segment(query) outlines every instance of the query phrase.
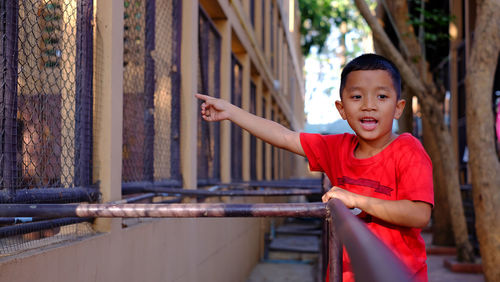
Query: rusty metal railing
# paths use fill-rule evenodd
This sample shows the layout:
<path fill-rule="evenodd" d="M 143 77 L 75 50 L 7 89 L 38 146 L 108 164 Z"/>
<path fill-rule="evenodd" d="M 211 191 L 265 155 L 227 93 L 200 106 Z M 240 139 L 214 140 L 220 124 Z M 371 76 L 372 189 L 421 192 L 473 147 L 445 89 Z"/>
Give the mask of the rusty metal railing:
<path fill-rule="evenodd" d="M 331 272 L 330 281 L 342 281 L 342 250 L 344 245 L 350 257 L 353 269 L 357 281 L 411 281 L 409 273 L 401 261 L 356 218 L 339 200 L 333 199 L 326 204 L 322 203 L 290 203 L 268 204 L 223 204 L 219 203 L 211 204 L 100 204 L 6 204 L 0 205 L 0 217 L 46 217 L 53 218 L 76 217 L 81 218 L 104 217 L 129 217 L 193 218 L 204 217 L 296 217 L 324 218 L 330 222 L 329 235 L 329 263 Z"/>

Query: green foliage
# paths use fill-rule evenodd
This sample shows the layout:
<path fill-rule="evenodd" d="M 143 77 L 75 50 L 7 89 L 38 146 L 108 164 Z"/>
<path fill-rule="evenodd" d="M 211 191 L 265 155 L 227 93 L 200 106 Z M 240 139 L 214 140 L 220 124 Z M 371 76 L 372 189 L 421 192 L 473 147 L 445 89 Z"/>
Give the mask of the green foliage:
<path fill-rule="evenodd" d="M 432 49 L 437 49 L 440 41 L 448 41 L 449 39 L 448 27 L 450 22 L 453 21 L 453 17 L 446 10 L 434 8 L 429 8 L 427 4 L 425 9 L 421 9 L 421 0 L 413 0 L 410 5 L 414 6 L 413 12 L 410 12 L 410 17 L 409 24 L 412 24 L 417 32 L 422 25 L 425 31 L 424 37 L 426 46 Z M 420 14 L 423 14 L 423 22 L 420 18 Z"/>
<path fill-rule="evenodd" d="M 424 59 L 429 63 L 430 69 L 434 70 L 437 67 L 445 60 L 447 60 L 449 51 L 449 44 L 450 40 L 449 35 L 449 26 L 450 22 L 454 21 L 454 17 L 450 16 L 448 4 L 449 3 L 441 1 L 415 0 L 411 0 L 408 2 L 409 12 L 409 19 L 408 24 L 413 25 L 414 35 L 419 37 L 423 27 L 423 46 L 425 49 L 424 58 L 419 57 L 418 60 Z M 421 18 L 423 15 L 423 21 Z"/>
<path fill-rule="evenodd" d="M 321 52 L 325 42 L 329 35 L 332 23 L 333 9 L 331 4 L 332 0 L 299 0 L 299 8 L 301 12 L 301 27 L 300 31 L 302 36 L 302 51 L 305 57 L 308 55 L 312 46 L 317 46 Z"/>
<path fill-rule="evenodd" d="M 340 28 L 343 36 L 347 33 L 354 30 L 359 36 L 353 39 L 354 50 L 346 50 L 344 55 L 348 57 L 352 54 L 359 53 L 360 48 L 358 44 L 362 38 L 369 34 L 370 30 L 356 8 L 352 0 L 299 0 L 299 8 L 301 12 L 302 51 L 305 57 L 310 53 L 311 47 L 318 47 L 318 53 L 324 52 L 324 45 L 331 32 L 332 24 Z M 376 3 L 374 0 L 369 0 L 369 5 L 373 8 Z"/>

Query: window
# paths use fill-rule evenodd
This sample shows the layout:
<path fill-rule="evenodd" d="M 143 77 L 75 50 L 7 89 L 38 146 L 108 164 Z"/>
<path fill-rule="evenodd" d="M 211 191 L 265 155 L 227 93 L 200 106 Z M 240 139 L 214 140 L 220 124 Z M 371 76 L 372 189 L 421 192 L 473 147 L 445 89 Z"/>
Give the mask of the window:
<path fill-rule="evenodd" d="M 232 181 L 241 181 L 242 179 L 242 129 L 238 126 L 231 122 L 231 175 Z M 242 66 L 234 54 L 232 54 L 231 61 L 231 103 L 239 107 L 243 106 L 242 105 Z"/>
<path fill-rule="evenodd" d="M 261 33 L 262 39 L 262 49 L 265 53 L 266 35 L 266 29 L 267 31 L 266 22 L 266 0 L 262 0 L 261 5 L 261 16 L 262 25 L 261 23 L 262 29 Z"/>
<path fill-rule="evenodd" d="M 257 180 L 257 168 L 256 159 L 255 157 L 257 153 L 257 140 L 255 136 L 251 135 L 250 138 L 250 179 L 253 180 Z M 250 83 L 250 111 L 252 114 L 256 114 L 256 86 L 255 84 L 252 80 Z"/>
<path fill-rule="evenodd" d="M 199 23 L 199 32 L 198 37 L 199 41 L 198 62 L 198 92 L 215 97 L 220 97 L 220 67 L 221 45 L 221 37 L 216 28 L 204 10 L 200 6 Z M 220 182 L 220 123 L 211 123 L 203 121 L 200 114 L 198 116 L 197 172 L 198 178 L 198 185 L 212 185 Z M 201 105 L 201 100 L 197 103 Z"/>
<path fill-rule="evenodd" d="M 270 54 L 271 66 L 271 70 L 274 71 L 275 70 L 274 59 L 274 41 L 275 43 L 274 34 L 274 4 L 271 0 L 270 13 Z"/>
<path fill-rule="evenodd" d="M 262 149 L 262 178 L 263 180 L 267 179 L 266 172 L 267 168 L 266 163 L 266 144 L 267 143 L 263 142 Z M 266 103 L 267 101 L 265 97 L 263 95 L 262 100 L 262 116 L 263 118 L 267 118 L 266 116 L 266 112 L 267 108 L 266 107 Z"/>
<path fill-rule="evenodd" d="M 250 0 L 250 17 L 252 25 L 252 27 L 256 28 L 255 27 L 255 19 L 256 15 L 255 10 L 255 0 Z"/>
<path fill-rule="evenodd" d="M 273 180 L 277 179 L 276 176 L 276 171 L 275 167 L 276 159 L 276 155 L 275 153 L 277 149 L 275 146 L 271 146 L 271 179 Z M 274 105 L 274 101 L 271 105 L 271 120 L 277 122 L 275 112 Z"/>
<path fill-rule="evenodd" d="M 179 66 L 180 56 L 180 11 L 181 0 L 157 1 L 130 0 L 124 2 L 124 52 L 123 119 L 123 163 L 122 170 L 123 194 L 128 194 L 135 188 L 147 185 L 175 186 L 181 187 L 180 165 L 179 134 L 180 82 Z"/>

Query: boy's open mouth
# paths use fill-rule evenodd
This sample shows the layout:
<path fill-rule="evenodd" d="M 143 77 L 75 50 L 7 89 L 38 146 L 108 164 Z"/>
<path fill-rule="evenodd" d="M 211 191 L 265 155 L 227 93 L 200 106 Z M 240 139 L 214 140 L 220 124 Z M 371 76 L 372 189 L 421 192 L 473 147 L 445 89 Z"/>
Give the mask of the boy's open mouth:
<path fill-rule="evenodd" d="M 375 129 L 378 123 L 378 120 L 374 118 L 370 117 L 365 117 L 360 120 L 362 128 L 365 130 L 371 130 Z"/>

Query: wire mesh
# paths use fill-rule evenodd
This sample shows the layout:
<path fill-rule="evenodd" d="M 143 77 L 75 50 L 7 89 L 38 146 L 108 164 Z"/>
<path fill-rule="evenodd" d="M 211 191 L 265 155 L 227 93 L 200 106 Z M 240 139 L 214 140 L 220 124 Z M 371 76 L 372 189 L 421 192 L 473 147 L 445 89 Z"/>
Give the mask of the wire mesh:
<path fill-rule="evenodd" d="M 216 28 L 200 5 L 198 43 L 199 41 L 198 60 L 198 92 L 215 97 L 220 97 L 220 67 L 221 39 L 220 35 Z M 200 115 L 198 115 L 198 132 L 197 155 L 197 172 L 199 185 L 211 185 L 220 181 L 220 123 L 209 123 L 202 120 Z M 199 105 L 201 105 L 201 101 L 198 101 Z"/>
<path fill-rule="evenodd" d="M 159 1 L 130 0 L 124 2 L 124 43 L 123 128 L 123 159 L 122 182 L 159 182 L 172 179 L 180 179 L 179 163 L 179 77 L 179 58 L 181 10 L 181 0 Z"/>
<path fill-rule="evenodd" d="M 242 129 L 238 126 L 233 123 L 231 125 L 231 181 L 238 181 L 242 180 Z M 243 71 L 242 66 L 234 54 L 232 54 L 231 59 L 231 103 L 239 107 L 243 106 L 242 105 L 242 73 Z"/>
<path fill-rule="evenodd" d="M 3 1 L 0 6 L 0 84 L 0 175 L 1 203 L 11 202 L 24 203 L 53 202 L 65 203 L 86 200 L 91 201 L 96 199 L 95 195 L 81 196 L 92 183 L 92 122 L 93 94 L 92 90 L 93 68 L 92 46 L 93 42 L 93 5 L 91 0 L 69 1 L 50 0 L 40 1 Z M 85 235 L 92 232 L 88 224 L 74 224 L 70 221 L 58 223 L 57 228 L 50 222 L 28 226 L 22 221 L 10 220 L 0 226 L 0 254 L 4 255 L 22 251 L 30 247 L 45 245 L 66 238 L 75 238 L 85 225 Z"/>

